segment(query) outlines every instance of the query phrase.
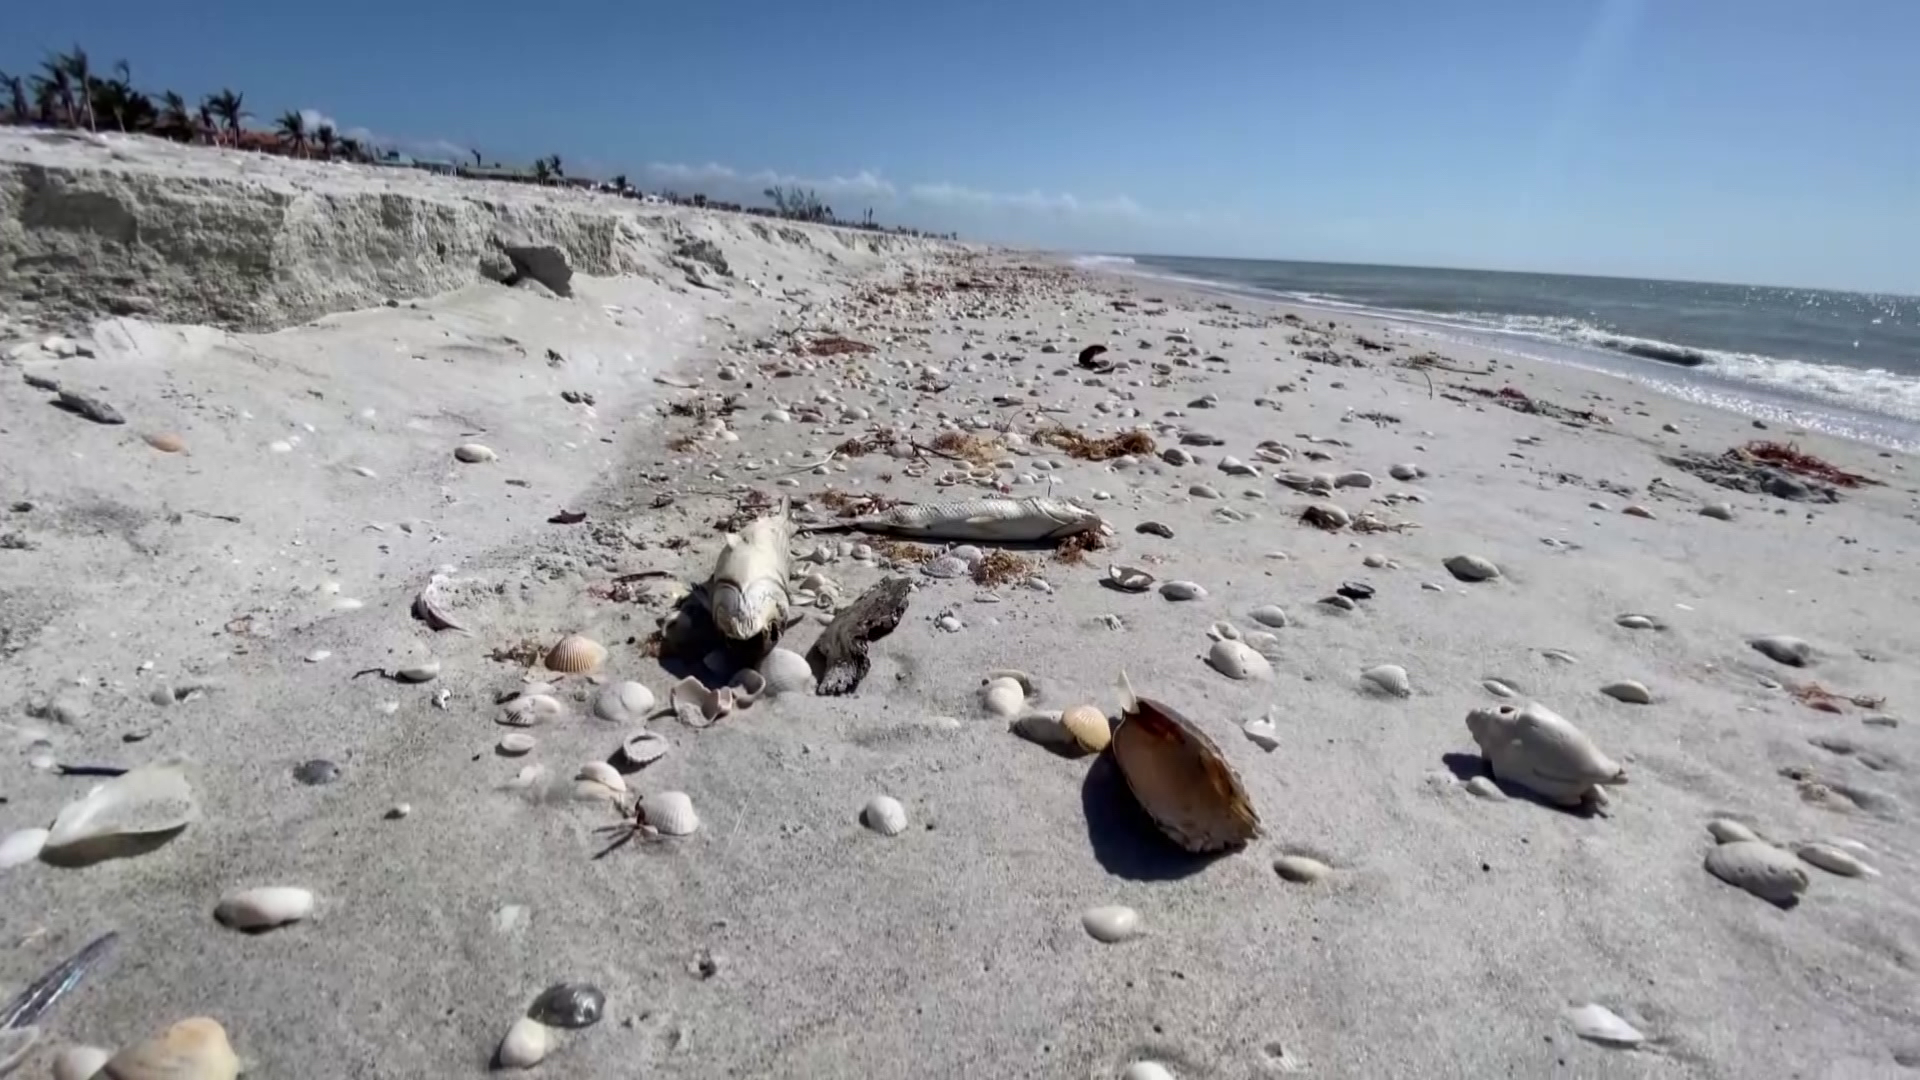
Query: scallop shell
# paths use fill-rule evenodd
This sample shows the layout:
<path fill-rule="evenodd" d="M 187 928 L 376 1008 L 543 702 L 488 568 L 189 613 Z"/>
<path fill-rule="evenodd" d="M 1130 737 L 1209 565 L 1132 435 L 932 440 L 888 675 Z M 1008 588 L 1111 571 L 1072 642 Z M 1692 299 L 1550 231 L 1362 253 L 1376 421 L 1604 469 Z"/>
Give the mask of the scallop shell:
<path fill-rule="evenodd" d="M 240 1064 L 221 1025 L 212 1019 L 200 1017 L 181 1021 L 159 1036 L 120 1050 L 104 1065 L 105 1080 L 237 1080 Z"/>
<path fill-rule="evenodd" d="M 198 820 L 199 810 L 191 787 L 177 764 L 159 763 L 138 767 L 93 789 L 88 795 L 63 807 L 52 824 L 40 854 L 43 860 L 55 863 L 86 862 L 143 849 Z"/>
<path fill-rule="evenodd" d="M 642 722 L 653 712 L 657 703 L 654 694 L 643 684 L 631 680 L 605 685 L 595 693 L 591 706 L 593 714 L 603 720 L 618 723 Z"/>
<path fill-rule="evenodd" d="M 766 691 L 771 697 L 787 693 L 809 693 L 815 688 L 816 682 L 810 666 L 804 657 L 798 653 L 784 648 L 774 648 L 768 652 L 759 665 L 758 672 L 766 682 Z"/>
<path fill-rule="evenodd" d="M 1130 907 L 1119 905 L 1104 905 L 1088 909 L 1082 913 L 1081 922 L 1086 932 L 1097 941 L 1107 944 L 1119 943 L 1138 936 L 1142 929 L 1140 912 Z"/>
<path fill-rule="evenodd" d="M 884 836 L 896 836 L 905 831 L 908 823 L 907 810 L 898 800 L 886 795 L 876 795 L 868 801 L 862 811 L 861 818 L 866 827 Z"/>
<path fill-rule="evenodd" d="M 641 731 L 629 736 L 622 744 L 621 756 L 630 765 L 636 768 L 642 768 L 663 757 L 670 751 L 670 745 L 664 737 L 652 731 Z"/>
<path fill-rule="evenodd" d="M 1717 843 L 1726 843 L 1744 841 L 1758 841 L 1762 838 L 1750 827 L 1740 822 L 1729 819 L 1716 819 L 1708 822 L 1707 829 Z"/>
<path fill-rule="evenodd" d="M 684 836 L 692 833 L 699 827 L 699 819 L 690 797 L 683 792 L 665 791 L 647 795 L 640 800 L 638 810 L 640 820 L 663 835 L 672 836 Z"/>
<path fill-rule="evenodd" d="M 1093 705 L 1075 705 L 1063 711 L 1059 723 L 1079 747 L 1091 753 L 1097 753 L 1105 749 L 1111 741 L 1112 727 L 1105 713 Z"/>
<path fill-rule="evenodd" d="M 623 799 L 629 791 L 626 782 L 619 772 L 605 762 L 596 761 L 583 764 L 575 776 L 574 798 L 585 800 L 604 800 L 615 801 Z"/>
<path fill-rule="evenodd" d="M 1610 697 L 1626 703 L 1637 704 L 1651 704 L 1652 695 L 1649 689 L 1641 683 L 1631 680 L 1624 680 L 1601 687 L 1601 692 Z"/>
<path fill-rule="evenodd" d="M 1817 842 L 1807 842 L 1795 846 L 1794 851 L 1804 861 L 1830 873 L 1848 877 L 1879 876 L 1879 872 L 1850 853 L 1834 845 Z"/>
<path fill-rule="evenodd" d="M 1457 579 L 1468 582 L 1479 582 L 1499 577 L 1502 573 L 1495 564 L 1479 555 L 1462 554 L 1447 558 L 1442 565 Z"/>
<path fill-rule="evenodd" d="M 214 913 L 217 920 L 230 928 L 245 931 L 265 930 L 305 919 L 311 915 L 315 906 L 314 894 L 307 889 L 285 886 L 268 886 L 228 893 L 218 902 Z"/>
<path fill-rule="evenodd" d="M 499 753 L 509 756 L 520 756 L 532 751 L 537 744 L 537 740 L 532 736 L 521 732 L 511 732 L 502 736 L 495 747 Z"/>
<path fill-rule="evenodd" d="M 1598 1004 L 1587 1004 L 1565 1010 L 1563 1014 L 1580 1038 L 1603 1045 L 1625 1048 L 1637 1047 L 1646 1042 L 1646 1036 L 1612 1011 Z"/>
<path fill-rule="evenodd" d="M 464 463 L 482 463 L 496 461 L 498 456 L 496 452 L 483 444 L 475 443 L 470 443 L 457 446 L 453 453 L 457 460 Z"/>
<path fill-rule="evenodd" d="M 93 1080 L 104 1075 L 102 1071 L 112 1056 L 112 1051 L 95 1047 L 74 1045 L 63 1048 L 55 1055 L 51 1067 L 53 1080 Z"/>
<path fill-rule="evenodd" d="M 1187 601 L 1202 598 L 1208 595 L 1206 589 L 1198 584 L 1190 581 L 1177 580 L 1164 583 L 1159 591 L 1164 598 L 1171 601 Z"/>
<path fill-rule="evenodd" d="M 1265 657 L 1243 642 L 1236 640 L 1221 640 L 1215 642 L 1209 651 L 1207 661 L 1215 670 L 1235 680 L 1268 679 L 1273 675 L 1272 667 Z"/>
<path fill-rule="evenodd" d="M 1165 834 L 1190 852 L 1207 852 L 1241 847 L 1260 833 L 1259 818 L 1239 778 L 1215 744 L 1198 727 L 1167 705 L 1135 696 L 1122 675 L 1124 707 L 1110 750 L 1132 794 Z"/>
<path fill-rule="evenodd" d="M 1305 884 L 1319 881 L 1332 874 L 1332 868 L 1320 861 L 1308 856 L 1296 854 L 1289 854 L 1276 858 L 1272 867 L 1280 877 L 1290 882 Z"/>
<path fill-rule="evenodd" d="M 551 1052 L 554 1041 L 552 1031 L 545 1024 L 527 1015 L 515 1020 L 496 1051 L 496 1062 L 499 1068 L 519 1070 L 529 1069 L 539 1064 Z"/>
<path fill-rule="evenodd" d="M 153 432 L 143 436 L 144 441 L 153 449 L 166 453 L 180 453 L 185 451 L 187 447 L 186 442 L 182 436 L 176 433 L 168 432 Z"/>
<path fill-rule="evenodd" d="M 1626 772 L 1570 722 L 1535 702 L 1519 707 L 1508 705 L 1470 711 L 1465 722 L 1497 778 L 1528 788 L 1553 803 L 1576 806 L 1595 793 L 1596 785 L 1626 784 Z"/>
<path fill-rule="evenodd" d="M 563 638 L 550 649 L 544 659 L 545 666 L 551 670 L 573 674 L 581 674 L 593 672 L 603 664 L 608 655 L 607 649 L 597 641 L 579 634 L 570 634 Z"/>
<path fill-rule="evenodd" d="M 1403 666 L 1392 664 L 1382 664 L 1364 670 L 1360 676 L 1362 681 L 1383 692 L 1398 697 L 1409 697 L 1412 692 L 1409 676 Z"/>
<path fill-rule="evenodd" d="M 538 693 L 518 696 L 505 703 L 502 717 L 499 722 L 510 726 L 529 727 L 555 720 L 565 716 L 567 712 L 565 704 L 558 698 L 548 694 Z"/>
<path fill-rule="evenodd" d="M 1149 572 L 1135 568 L 1116 565 L 1108 565 L 1106 579 L 1111 587 L 1124 592 L 1143 592 L 1152 586 L 1155 579 Z"/>
<path fill-rule="evenodd" d="M 1027 693 L 1018 681 L 1009 677 L 990 678 L 981 689 L 983 707 L 992 715 L 1010 717 L 1020 713 L 1025 705 Z"/>
<path fill-rule="evenodd" d="M 1708 852 L 1705 859 L 1705 868 L 1716 877 L 1781 907 L 1792 907 L 1809 886 L 1810 879 L 1799 860 L 1790 853 L 1761 841 L 1740 840 L 1718 845 Z"/>

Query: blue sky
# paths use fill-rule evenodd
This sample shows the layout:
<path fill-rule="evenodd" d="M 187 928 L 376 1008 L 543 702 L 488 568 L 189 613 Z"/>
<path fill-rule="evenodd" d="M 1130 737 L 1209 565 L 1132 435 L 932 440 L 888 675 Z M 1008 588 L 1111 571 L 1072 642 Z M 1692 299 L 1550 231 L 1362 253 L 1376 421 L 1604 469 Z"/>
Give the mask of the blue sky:
<path fill-rule="evenodd" d="M 0 40 L 0 71 L 30 69 L 44 50 L 84 43 L 101 67 L 124 56 L 145 89 L 241 89 L 260 124 L 288 108 L 309 109 L 416 150 L 477 146 L 491 160 L 560 153 L 572 172 L 625 173 L 636 182 L 743 199 L 776 178 L 813 185 L 846 217 L 871 205 L 881 218 L 1042 247 L 1520 269 L 1920 291 L 1920 0 L 1213 0 L 1180 5 L 1133 0 L 662 2 L 639 0 L 344 0 L 313 6 L 228 0 L 12 4 Z"/>

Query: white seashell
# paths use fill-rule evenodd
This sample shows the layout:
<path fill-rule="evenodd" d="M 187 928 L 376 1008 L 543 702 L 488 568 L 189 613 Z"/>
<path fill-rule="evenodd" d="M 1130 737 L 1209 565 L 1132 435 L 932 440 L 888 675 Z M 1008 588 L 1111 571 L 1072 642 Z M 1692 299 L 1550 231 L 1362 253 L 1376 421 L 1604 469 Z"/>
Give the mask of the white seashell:
<path fill-rule="evenodd" d="M 1403 666 L 1392 664 L 1382 664 L 1364 670 L 1360 676 L 1362 681 L 1386 693 L 1399 697 L 1409 697 L 1412 691 L 1409 677 Z"/>
<path fill-rule="evenodd" d="M 214 913 L 217 920 L 230 928 L 245 931 L 265 930 L 308 918 L 315 908 L 314 893 L 301 887 L 271 886 L 243 890 L 226 894 L 219 902 Z"/>
<path fill-rule="evenodd" d="M 1206 590 L 1196 583 L 1189 581 L 1169 581 L 1161 585 L 1160 592 L 1163 597 L 1171 601 L 1187 601 L 1202 598 L 1208 595 Z"/>
<path fill-rule="evenodd" d="M 1284 611 L 1276 605 L 1261 605 L 1251 610 L 1248 614 L 1255 621 L 1269 627 L 1278 628 L 1285 628 L 1288 624 L 1288 619 Z"/>
<path fill-rule="evenodd" d="M 989 679 L 982 689 L 982 698 L 985 709 L 992 715 L 1007 717 L 1015 716 L 1024 709 L 1027 693 L 1018 680 L 1008 677 Z"/>
<path fill-rule="evenodd" d="M 1758 841 L 1762 838 L 1752 829 L 1743 823 L 1729 819 L 1715 819 L 1707 823 L 1707 830 L 1717 843 L 1726 843 L 1744 841 Z"/>
<path fill-rule="evenodd" d="M 1269 719 L 1252 719 L 1242 723 L 1242 729 L 1248 739 L 1265 751 L 1270 752 L 1278 748 L 1279 742 L 1276 726 Z"/>
<path fill-rule="evenodd" d="M 598 669 L 608 656 L 608 650 L 597 641 L 579 634 L 570 634 L 563 638 L 550 649 L 543 660 L 549 670 L 573 674 L 589 673 Z"/>
<path fill-rule="evenodd" d="M 876 795 L 868 801 L 862 811 L 861 818 L 866 827 L 884 836 L 897 836 L 906 829 L 908 823 L 907 810 L 898 800 L 886 795 Z"/>
<path fill-rule="evenodd" d="M 87 796 L 69 804 L 58 813 L 43 846 L 41 858 L 52 863 L 87 862 L 146 846 L 143 841 L 156 840 L 180 830 L 199 818 L 199 811 L 192 789 L 178 765 L 162 763 L 138 767 L 93 789 Z"/>
<path fill-rule="evenodd" d="M 622 757 L 628 764 L 638 768 L 643 767 L 665 756 L 671 748 L 669 742 L 662 736 L 652 731 L 641 731 L 629 736 L 622 744 L 621 751 Z"/>
<path fill-rule="evenodd" d="M 1080 748 L 1090 753 L 1097 753 L 1105 749 L 1111 741 L 1112 725 L 1103 711 L 1093 705 L 1076 705 L 1064 710 L 1060 719 L 1061 726 Z"/>
<path fill-rule="evenodd" d="M 1372 475 L 1364 471 L 1352 471 L 1337 475 L 1334 479 L 1334 487 L 1371 488 L 1376 481 Z"/>
<path fill-rule="evenodd" d="M 1151 587 L 1154 581 L 1153 576 L 1145 571 L 1135 568 L 1116 565 L 1108 565 L 1106 579 L 1113 588 L 1126 592 L 1142 592 Z"/>
<path fill-rule="evenodd" d="M 1595 793 L 1596 785 L 1625 784 L 1626 772 L 1602 752 L 1575 725 L 1535 702 L 1522 707 L 1507 705 L 1470 711 L 1465 722 L 1496 776 L 1529 789 L 1555 803 L 1575 806 Z"/>
<path fill-rule="evenodd" d="M 593 714 L 603 720 L 618 723 L 642 722 L 653 712 L 657 703 L 653 692 L 643 684 L 631 680 L 605 685 L 595 693 L 591 707 Z"/>
<path fill-rule="evenodd" d="M 1332 868 L 1316 859 L 1303 855 L 1292 854 L 1280 856 L 1274 860 L 1273 867 L 1276 873 L 1285 880 L 1296 883 L 1313 883 L 1323 879 L 1332 873 Z"/>
<path fill-rule="evenodd" d="M 1149 1061 L 1137 1061 L 1128 1065 L 1121 1074 L 1120 1080 L 1175 1080 L 1174 1074 L 1160 1063 Z"/>
<path fill-rule="evenodd" d="M 1495 564 L 1479 555 L 1461 554 L 1446 559 L 1442 565 L 1457 579 L 1468 582 L 1479 582 L 1499 577 L 1502 573 Z"/>
<path fill-rule="evenodd" d="M 1781 664 L 1796 667 L 1808 666 L 1815 657 L 1813 647 L 1803 640 L 1788 636 L 1775 635 L 1755 638 L 1749 641 L 1749 646 Z"/>
<path fill-rule="evenodd" d="M 102 1071 L 112 1056 L 112 1051 L 95 1047 L 75 1045 L 63 1048 L 54 1057 L 51 1068 L 53 1080 L 93 1080 L 97 1077 L 102 1077 Z"/>
<path fill-rule="evenodd" d="M 32 828 L 14 831 L 0 841 L 0 870 L 7 870 L 30 862 L 38 858 L 49 835 L 47 829 Z"/>
<path fill-rule="evenodd" d="M 1242 635 L 1238 628 L 1229 622 L 1221 621 L 1213 624 L 1207 632 L 1209 638 L 1214 641 L 1229 640 L 1242 641 Z"/>
<path fill-rule="evenodd" d="M 1265 657 L 1243 642 L 1234 640 L 1222 640 L 1214 643 L 1208 654 L 1208 663 L 1216 670 L 1234 680 L 1267 679 L 1273 676 L 1272 667 Z"/>
<path fill-rule="evenodd" d="M 1471 777 L 1465 784 L 1466 790 L 1475 796 L 1492 801 L 1506 801 L 1508 797 L 1491 778 L 1483 775 Z"/>
<path fill-rule="evenodd" d="M 629 793 L 626 782 L 619 772 L 605 762 L 596 761 L 583 764 L 575 776 L 574 795 L 575 799 L 620 801 Z"/>
<path fill-rule="evenodd" d="M 1512 699 L 1517 698 L 1521 695 L 1513 687 L 1498 679 L 1485 679 L 1481 684 L 1488 692 L 1498 697 Z"/>
<path fill-rule="evenodd" d="M 1598 1004 L 1587 1004 L 1565 1010 L 1563 1014 L 1580 1038 L 1603 1045 L 1625 1048 L 1637 1047 L 1646 1042 L 1646 1037 L 1630 1024 L 1608 1009 Z"/>
<path fill-rule="evenodd" d="M 240 1064 L 221 1025 L 212 1019 L 197 1017 L 179 1022 L 157 1037 L 122 1049 L 106 1062 L 102 1075 L 108 1080 L 234 1080 L 239 1076 Z"/>
<path fill-rule="evenodd" d="M 435 577 L 417 594 L 412 607 L 412 613 L 435 631 L 448 630 L 464 634 L 471 634 L 471 630 L 453 618 L 439 600 L 438 589 L 440 578 Z"/>
<path fill-rule="evenodd" d="M 1800 861 L 1790 853 L 1764 842 L 1740 840 L 1717 845 L 1706 854 L 1705 869 L 1724 882 L 1742 888 L 1756 896 L 1782 907 L 1793 907 L 1811 882 Z"/>
<path fill-rule="evenodd" d="M 483 444 L 471 443 L 461 445 L 455 448 L 454 455 L 458 461 L 465 463 L 482 463 L 496 461 L 498 456 L 496 452 Z"/>
<path fill-rule="evenodd" d="M 1637 630 L 1660 629 L 1661 625 L 1658 620 L 1650 616 L 1642 614 L 1624 614 L 1616 617 L 1616 624 L 1624 628 Z"/>
<path fill-rule="evenodd" d="M 309 652 L 302 658 L 308 663 L 318 664 L 324 661 L 331 657 L 331 650 L 320 649 Z"/>
<path fill-rule="evenodd" d="M 510 699 L 505 705 L 501 722 L 513 726 L 527 727 L 545 723 L 564 717 L 567 712 L 566 706 L 559 698 L 546 694 L 527 694 Z"/>
<path fill-rule="evenodd" d="M 531 1017 L 523 1016 L 516 1019 L 503 1039 L 496 1053 L 496 1061 L 499 1068 L 519 1070 L 529 1069 L 540 1063 L 551 1052 L 554 1041 L 551 1029 Z"/>
<path fill-rule="evenodd" d="M 399 668 L 394 671 L 394 678 L 399 681 L 411 683 L 422 683 L 430 681 L 438 677 L 442 669 L 440 661 L 436 659 L 431 659 L 422 663 Z"/>
<path fill-rule="evenodd" d="M 1652 698 L 1650 690 L 1641 683 L 1631 680 L 1625 680 L 1602 686 L 1601 692 L 1606 695 L 1622 702 L 1636 704 L 1651 704 Z"/>
<path fill-rule="evenodd" d="M 1119 943 L 1138 936 L 1142 929 L 1140 912 L 1132 908 L 1120 905 L 1106 905 L 1090 908 L 1082 913 L 1081 922 L 1086 932 L 1097 941 L 1108 944 Z"/>
<path fill-rule="evenodd" d="M 1850 853 L 1832 844 L 1817 842 L 1807 842 L 1795 846 L 1794 851 L 1803 860 L 1830 873 L 1848 877 L 1879 876 L 1879 872 Z"/>
<path fill-rule="evenodd" d="M 1396 480 L 1407 481 L 1416 479 L 1425 474 L 1419 465 L 1406 463 L 1392 465 L 1389 469 L 1389 475 Z"/>
<path fill-rule="evenodd" d="M 533 750 L 537 744 L 537 740 L 531 735 L 521 732 L 511 732 L 502 736 L 497 745 L 497 750 L 504 755 L 513 756 L 523 755 Z"/>
<path fill-rule="evenodd" d="M 802 654 L 783 648 L 776 648 L 769 651 L 760 664 L 758 672 L 765 681 L 767 694 L 774 696 L 786 693 L 810 693 L 815 687 L 816 681 L 810 666 Z"/>
<path fill-rule="evenodd" d="M 699 819 L 689 796 L 679 791 L 655 792 L 643 797 L 639 804 L 639 817 L 643 823 L 668 836 L 682 836 L 691 834 L 699 827 Z"/>

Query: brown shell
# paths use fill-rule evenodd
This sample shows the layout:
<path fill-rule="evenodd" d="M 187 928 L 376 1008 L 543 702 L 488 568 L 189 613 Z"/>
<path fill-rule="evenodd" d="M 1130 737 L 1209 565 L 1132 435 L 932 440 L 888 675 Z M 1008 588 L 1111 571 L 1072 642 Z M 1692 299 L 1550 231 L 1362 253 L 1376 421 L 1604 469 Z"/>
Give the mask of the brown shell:
<path fill-rule="evenodd" d="M 170 432 L 154 432 L 142 436 L 151 448 L 167 453 L 180 453 L 186 451 L 187 443 L 181 435 Z"/>
<path fill-rule="evenodd" d="M 593 673 L 608 657 L 608 650 L 598 642 L 579 634 L 572 634 L 563 638 L 549 650 L 544 661 L 546 667 L 555 671 L 574 674 Z"/>
<path fill-rule="evenodd" d="M 121 1050 L 105 1066 L 102 1075 L 113 1080 L 235 1080 L 239 1072 L 239 1062 L 221 1025 L 212 1019 L 201 1017 L 181 1021 L 156 1038 Z"/>
<path fill-rule="evenodd" d="M 1166 835 L 1191 852 L 1227 851 L 1244 845 L 1260 833 L 1259 819 L 1244 786 L 1217 746 L 1195 725 L 1166 704 L 1138 697 L 1125 708 L 1109 747 L 1132 794 Z"/>

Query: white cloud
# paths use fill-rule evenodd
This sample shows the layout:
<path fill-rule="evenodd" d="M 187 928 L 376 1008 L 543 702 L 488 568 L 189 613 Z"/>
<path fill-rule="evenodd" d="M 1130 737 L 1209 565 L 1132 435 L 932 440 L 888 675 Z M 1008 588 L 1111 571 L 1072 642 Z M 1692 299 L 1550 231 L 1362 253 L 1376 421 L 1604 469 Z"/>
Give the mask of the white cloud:
<path fill-rule="evenodd" d="M 986 191 L 946 182 L 916 183 L 902 187 L 872 171 L 864 169 L 849 176 L 809 178 L 767 170 L 744 172 L 721 163 L 649 163 L 635 174 L 645 185 L 743 202 L 760 202 L 765 189 L 772 186 L 812 188 L 826 199 L 855 199 L 897 210 L 916 207 L 935 212 L 963 212 L 969 216 L 1027 215 L 1067 219 L 1144 220 L 1150 214 L 1127 195 L 1089 199 L 1066 193 Z"/>
<path fill-rule="evenodd" d="M 637 174 L 653 185 L 705 190 L 705 193 L 729 198 L 758 200 L 765 189 L 773 186 L 810 188 L 826 197 L 856 197 L 880 200 L 893 200 L 897 193 L 892 183 L 866 169 L 847 177 L 807 178 L 766 170 L 745 173 L 718 163 L 691 165 L 676 163 L 648 163 Z"/>
<path fill-rule="evenodd" d="M 307 132 L 314 132 L 323 126 L 334 128 L 337 132 L 340 126 L 332 117 L 317 109 L 311 108 L 307 108 L 299 110 Z"/>

